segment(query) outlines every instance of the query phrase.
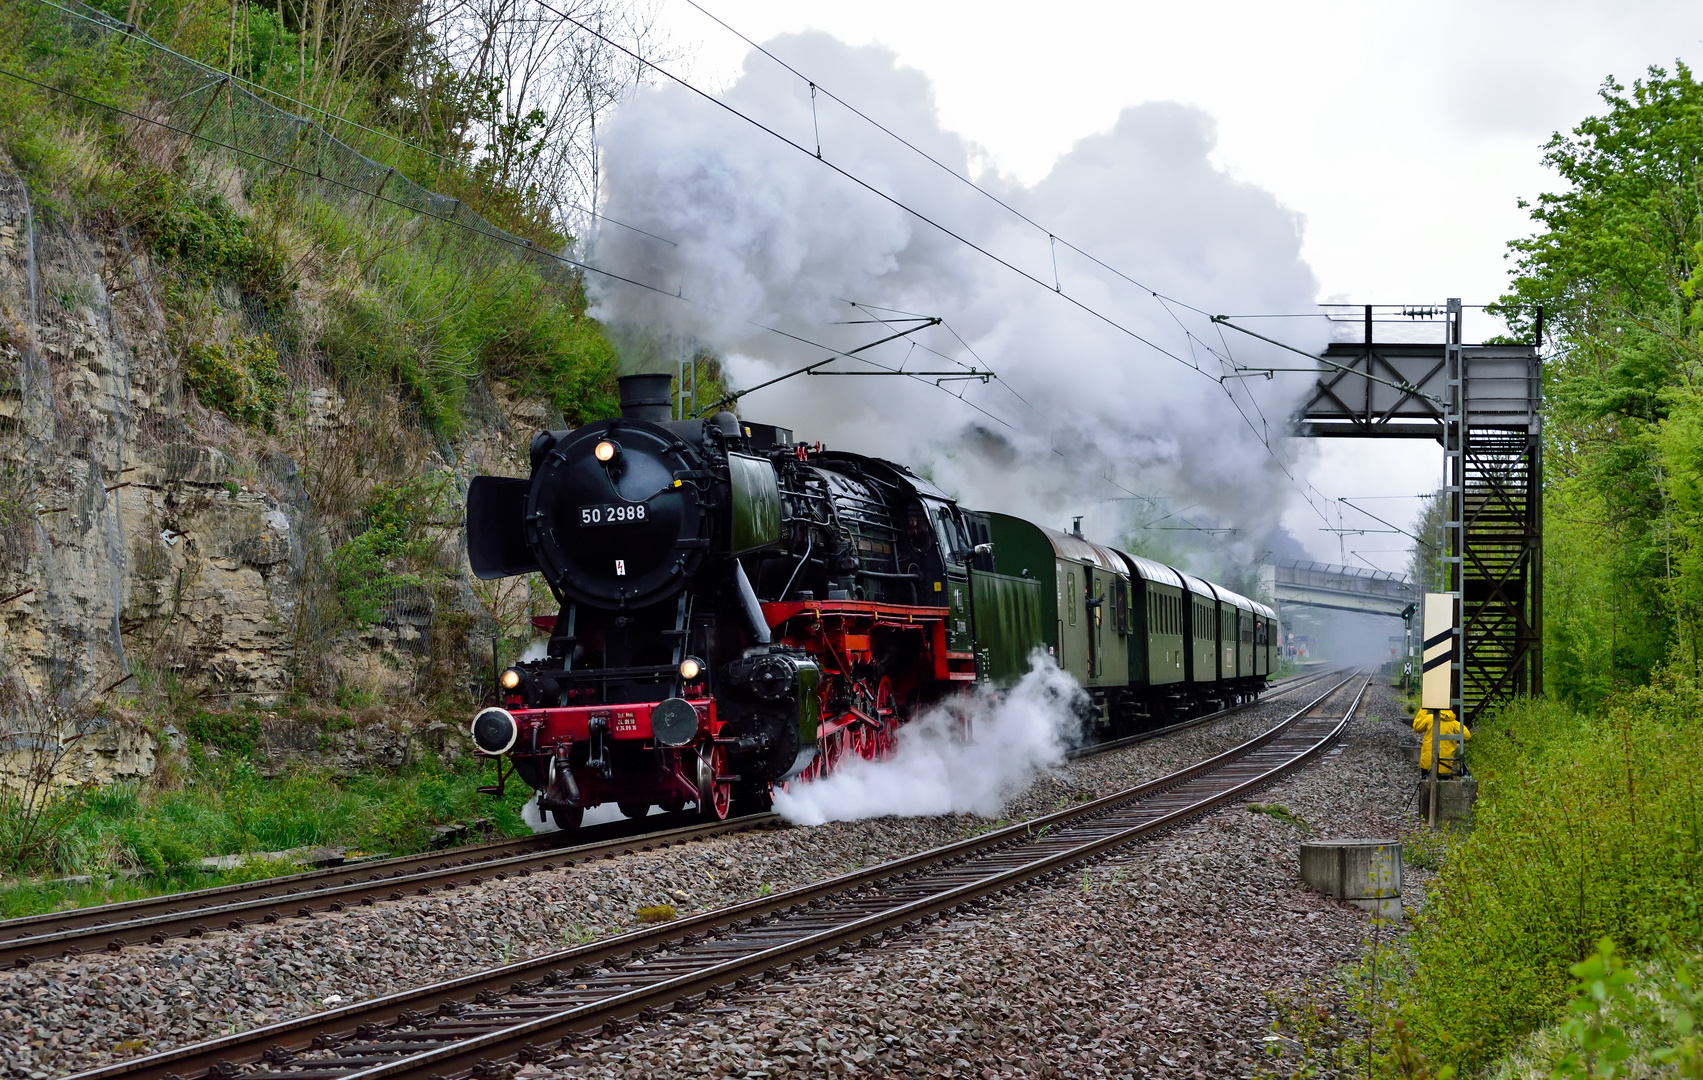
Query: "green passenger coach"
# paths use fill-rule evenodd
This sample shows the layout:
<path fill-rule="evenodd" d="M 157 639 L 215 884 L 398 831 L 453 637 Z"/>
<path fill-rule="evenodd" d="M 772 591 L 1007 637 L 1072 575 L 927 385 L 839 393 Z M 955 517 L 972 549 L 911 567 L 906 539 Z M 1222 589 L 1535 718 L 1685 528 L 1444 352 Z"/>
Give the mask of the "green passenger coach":
<path fill-rule="evenodd" d="M 1039 640 L 1058 664 L 1088 690 L 1093 737 L 1116 737 L 1244 700 L 1258 693 L 1273 668 L 1264 645 L 1274 634 L 1275 612 L 1235 593 L 1158 562 L 1089 541 L 1079 532 L 1061 532 L 997 512 L 970 512 L 964 518 L 974 549 L 970 576 L 978 677 L 1009 685 L 1031 668 L 1025 644 Z"/>

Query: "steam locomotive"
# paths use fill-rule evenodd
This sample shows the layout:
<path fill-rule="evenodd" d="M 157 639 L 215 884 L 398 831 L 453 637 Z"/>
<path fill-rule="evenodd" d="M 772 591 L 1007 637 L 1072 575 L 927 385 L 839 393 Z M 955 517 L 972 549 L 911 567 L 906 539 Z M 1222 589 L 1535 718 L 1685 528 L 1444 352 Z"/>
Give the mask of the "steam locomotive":
<path fill-rule="evenodd" d="M 477 748 L 497 762 L 497 795 L 511 776 L 538 792 L 540 805 L 562 829 L 576 829 L 586 808 L 613 801 L 630 817 L 695 805 L 704 818 L 723 819 L 738 806 L 764 807 L 774 784 L 825 776 L 849 755 L 884 757 L 905 718 L 973 684 L 1015 682 L 1043 647 L 1089 691 L 1086 740 L 1114 738 L 1257 695 L 1275 669 L 1278 637 L 1272 609 L 1164 565 L 1006 515 L 971 511 L 899 464 L 795 441 L 792 431 L 719 412 L 705 419 L 673 420 L 669 375 L 630 375 L 619 380 L 622 416 L 533 437 L 530 478 L 475 477 L 467 495 L 467 542 L 472 571 L 484 579 L 539 572 L 561 605 L 557 617 L 534 620 L 550 638 L 545 658 L 517 663 L 499 676 L 502 705 L 479 711 L 470 727 Z"/>

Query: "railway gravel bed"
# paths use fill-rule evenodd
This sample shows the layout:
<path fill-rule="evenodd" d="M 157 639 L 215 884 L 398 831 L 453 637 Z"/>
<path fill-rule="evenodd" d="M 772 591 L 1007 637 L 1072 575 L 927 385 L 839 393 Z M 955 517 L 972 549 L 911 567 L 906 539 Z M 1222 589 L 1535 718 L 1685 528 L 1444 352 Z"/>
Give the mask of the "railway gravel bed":
<path fill-rule="evenodd" d="M 1221 1078 L 1290 1073 L 1297 1063 L 1270 1061 L 1266 1050 L 1280 1001 L 1326 1009 L 1325 1029 L 1352 1037 L 1340 972 L 1359 956 L 1371 927 L 1367 914 L 1303 888 L 1297 876 L 1299 828 L 1240 807 L 1228 809 L 1089 869 L 1071 884 L 934 927 L 913 937 L 731 997 L 718 1010 L 642 1023 L 617 1038 L 586 1040 L 569 1055 L 519 1068 L 517 1080 L 832 1076 Z M 1399 754 L 1407 724 L 1386 689 L 1374 687 L 1362 715 L 1329 755 L 1260 793 L 1263 802 L 1282 804 L 1311 824 L 1314 836 L 1406 835 L 1418 826 L 1407 804 L 1417 773 Z M 1426 874 L 1408 879 L 1410 893 Z"/>
<path fill-rule="evenodd" d="M 670 850 L 635 853 L 574 868 L 305 919 L 68 960 L 42 961 L 25 970 L 0 973 L 0 1075 L 38 1080 L 324 1008 L 441 980 L 633 928 L 637 908 L 667 903 L 684 912 L 722 906 L 934 846 L 992 827 L 984 818 L 885 819 L 733 835 Z M 1029 816 L 1149 779 L 1237 744 L 1292 711 L 1298 696 L 1261 703 L 1246 712 L 1164 738 L 1069 763 L 1039 780 L 1007 808 L 1008 818 Z"/>

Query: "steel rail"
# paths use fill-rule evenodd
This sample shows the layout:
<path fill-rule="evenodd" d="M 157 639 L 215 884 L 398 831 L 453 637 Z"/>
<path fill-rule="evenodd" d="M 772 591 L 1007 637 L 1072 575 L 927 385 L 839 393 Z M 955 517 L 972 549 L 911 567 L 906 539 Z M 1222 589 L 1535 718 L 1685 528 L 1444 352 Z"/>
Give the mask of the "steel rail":
<path fill-rule="evenodd" d="M 1179 722 L 1132 735 L 1071 750 L 1066 756 L 1072 761 L 1160 738 L 1235 715 L 1261 704 L 1273 703 L 1276 698 L 1300 690 L 1338 673 L 1344 669 L 1329 669 L 1320 672 L 1299 674 L 1265 687 L 1267 696 Z"/>
<path fill-rule="evenodd" d="M 559 834 L 543 834 L 514 841 L 362 864 L 330 873 L 319 871 L 119 904 L 71 910 L 0 924 L 0 933 L 26 922 L 33 933 L 0 941 L 0 967 L 25 967 L 39 959 L 76 956 L 100 949 L 116 951 L 128 945 L 161 944 L 172 937 L 197 937 L 213 931 L 239 930 L 255 922 L 274 923 L 286 917 L 304 917 L 418 895 L 517 876 L 730 833 L 777 826 L 781 819 L 772 813 L 765 813 L 563 847 Z M 556 836 L 553 845 L 539 842 Z"/>
<path fill-rule="evenodd" d="M 202 1077 L 223 1080 L 372 1080 L 400 1075 L 501 1076 L 500 1059 L 544 1060 L 561 1052 L 542 1043 L 569 1047 L 591 1029 L 619 1030 L 630 1016 L 689 1010 L 792 965 L 821 961 L 921 927 L 962 908 L 1060 875 L 1076 864 L 1103 859 L 1121 845 L 1185 823 L 1298 767 L 1330 744 L 1357 710 L 1372 676 L 1366 677 L 1339 718 L 1312 715 L 1356 679 L 1351 674 L 1273 728 L 1229 750 L 1166 776 L 1056 813 L 796 889 L 447 981 L 80 1073 L 68 1080 L 165 1080 Z"/>
<path fill-rule="evenodd" d="M 726 822 L 714 822 L 643 832 L 643 820 L 609 824 L 615 836 L 572 845 L 559 832 L 460 847 L 90 907 L 70 909 L 0 921 L 0 967 L 25 967 L 39 960 L 74 957 L 84 953 L 141 944 L 161 944 L 172 938 L 241 929 L 255 919 L 267 922 L 342 910 L 346 906 L 420 894 L 420 889 L 455 888 L 487 876 L 524 875 L 533 868 L 552 869 L 557 861 L 571 864 L 778 823 L 774 814 L 757 814 Z M 1262 703 L 1257 700 L 1152 731 L 1075 750 L 1068 755 L 1073 759 L 1111 751 L 1228 717 Z M 1273 695 L 1285 695 L 1334 673 L 1300 675 L 1268 687 Z"/>

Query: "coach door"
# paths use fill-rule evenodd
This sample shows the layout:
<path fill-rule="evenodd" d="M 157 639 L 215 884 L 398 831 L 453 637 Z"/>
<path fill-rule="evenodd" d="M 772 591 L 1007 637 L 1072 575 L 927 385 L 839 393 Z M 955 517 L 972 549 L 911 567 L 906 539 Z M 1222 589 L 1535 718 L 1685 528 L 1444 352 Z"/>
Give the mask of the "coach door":
<path fill-rule="evenodd" d="M 1088 584 L 1084 598 L 1084 606 L 1088 614 L 1090 677 L 1102 685 L 1123 685 L 1129 681 L 1128 640 L 1130 621 L 1128 586 L 1122 576 L 1095 565 L 1085 564 L 1082 569 Z"/>

